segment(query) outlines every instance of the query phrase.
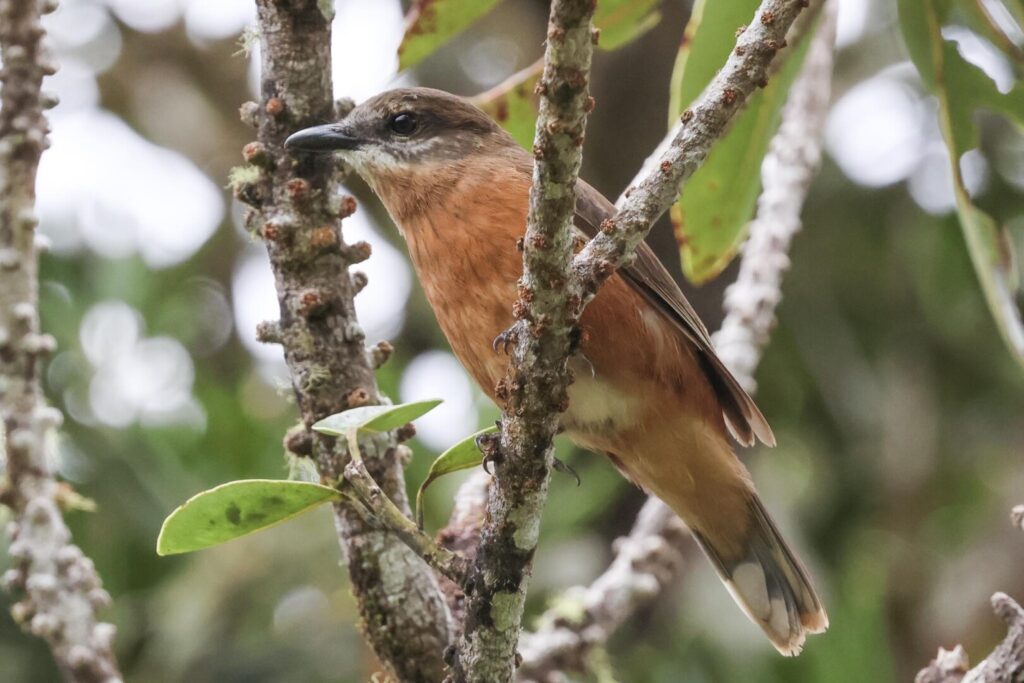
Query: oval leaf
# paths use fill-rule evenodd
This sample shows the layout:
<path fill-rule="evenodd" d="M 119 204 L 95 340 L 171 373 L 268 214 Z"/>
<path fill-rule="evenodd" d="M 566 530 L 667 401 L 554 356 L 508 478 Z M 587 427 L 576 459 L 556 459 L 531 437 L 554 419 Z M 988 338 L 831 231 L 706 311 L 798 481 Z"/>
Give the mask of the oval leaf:
<path fill-rule="evenodd" d="M 498 429 L 495 425 L 481 430 L 465 438 L 448 449 L 437 458 L 432 464 L 425 479 L 419 488 L 416 499 L 417 519 L 419 526 L 423 528 L 423 511 L 422 506 L 425 490 L 432 482 L 443 475 L 481 465 L 481 454 L 476 442 L 479 437 L 486 434 L 496 433 Z"/>
<path fill-rule="evenodd" d="M 350 409 L 327 417 L 311 426 L 316 431 L 334 436 L 344 436 L 352 429 L 375 432 L 383 432 L 398 428 L 430 411 L 442 402 L 441 398 L 394 405 L 368 406 Z"/>
<path fill-rule="evenodd" d="M 221 485 L 192 497 L 168 516 L 162 526 L 157 542 L 157 553 L 162 556 L 189 552 L 213 546 L 280 523 L 326 502 L 341 500 L 342 494 L 333 488 L 306 482 L 275 480 L 242 480 Z"/>
<path fill-rule="evenodd" d="M 407 15 L 405 33 L 399 48 L 399 69 L 406 69 L 418 64 L 486 13 L 496 4 L 498 0 L 416 0 Z"/>
<path fill-rule="evenodd" d="M 788 92 L 803 63 L 813 31 L 807 31 L 798 45 L 780 52 L 773 64 L 774 72 L 767 87 L 753 94 L 725 136 L 716 142 L 704 164 L 685 184 L 679 199 L 672 209 L 671 216 L 677 240 L 680 245 L 683 273 L 693 283 L 703 283 L 719 274 L 731 261 L 743 239 L 760 191 L 760 169 L 771 140 L 778 127 Z M 725 62 L 734 45 L 736 28 L 750 21 L 759 5 L 759 0 L 736 0 L 729 2 L 697 1 L 686 29 L 671 81 L 670 128 L 678 121 L 678 117 L 700 94 Z"/>

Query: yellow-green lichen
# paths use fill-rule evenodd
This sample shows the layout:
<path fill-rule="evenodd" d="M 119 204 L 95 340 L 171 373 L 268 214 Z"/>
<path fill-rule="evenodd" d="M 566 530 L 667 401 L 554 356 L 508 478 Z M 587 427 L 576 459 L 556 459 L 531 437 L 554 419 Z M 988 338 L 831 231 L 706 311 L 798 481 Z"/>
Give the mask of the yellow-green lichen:
<path fill-rule="evenodd" d="M 490 614 L 495 629 L 501 633 L 512 628 L 518 628 L 521 609 L 521 597 L 518 593 L 499 592 L 494 594 L 491 605 Z"/>

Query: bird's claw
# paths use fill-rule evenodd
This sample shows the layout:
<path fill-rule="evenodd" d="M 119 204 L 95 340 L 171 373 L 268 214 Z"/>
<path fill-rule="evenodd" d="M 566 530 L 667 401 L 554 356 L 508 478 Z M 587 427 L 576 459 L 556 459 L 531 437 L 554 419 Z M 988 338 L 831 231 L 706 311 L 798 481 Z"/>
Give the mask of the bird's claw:
<path fill-rule="evenodd" d="M 499 432 L 482 434 L 476 437 L 475 441 L 478 448 L 482 454 L 481 465 L 485 472 L 493 476 L 492 465 L 500 464 L 502 457 L 500 445 L 500 422 L 498 422 Z"/>
<path fill-rule="evenodd" d="M 568 475 L 574 478 L 577 486 L 581 486 L 581 480 L 577 472 L 568 464 L 556 457 L 553 460 L 553 467 L 555 471 Z"/>
<path fill-rule="evenodd" d="M 594 366 L 588 357 L 581 352 L 577 352 L 570 358 L 575 361 L 574 365 L 577 366 L 576 370 L 582 370 L 587 373 L 588 373 L 590 378 L 596 377 L 596 371 Z"/>
<path fill-rule="evenodd" d="M 510 349 L 516 342 L 518 338 L 518 333 L 517 326 L 513 325 L 495 337 L 492 343 L 492 349 L 496 352 L 500 351 L 508 355 Z"/>
<path fill-rule="evenodd" d="M 575 361 L 573 370 L 587 372 L 592 379 L 597 375 L 593 364 L 587 356 L 583 353 L 582 349 L 584 344 L 589 341 L 589 333 L 581 325 L 574 325 L 570 331 L 570 360 Z"/>

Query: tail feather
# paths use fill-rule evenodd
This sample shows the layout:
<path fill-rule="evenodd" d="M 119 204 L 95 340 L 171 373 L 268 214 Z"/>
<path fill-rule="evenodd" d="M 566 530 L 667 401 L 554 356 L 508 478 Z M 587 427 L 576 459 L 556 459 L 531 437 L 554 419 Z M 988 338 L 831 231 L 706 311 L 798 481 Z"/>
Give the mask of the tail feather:
<path fill-rule="evenodd" d="M 750 516 L 751 524 L 744 555 L 738 560 L 726 561 L 708 538 L 697 532 L 693 533 L 700 546 L 711 560 L 730 593 L 749 618 L 761 627 L 778 651 L 785 656 L 794 656 L 800 653 L 807 634 L 824 632 L 828 626 L 828 618 L 803 566 L 788 547 L 757 495 L 752 493 L 750 504 Z"/>

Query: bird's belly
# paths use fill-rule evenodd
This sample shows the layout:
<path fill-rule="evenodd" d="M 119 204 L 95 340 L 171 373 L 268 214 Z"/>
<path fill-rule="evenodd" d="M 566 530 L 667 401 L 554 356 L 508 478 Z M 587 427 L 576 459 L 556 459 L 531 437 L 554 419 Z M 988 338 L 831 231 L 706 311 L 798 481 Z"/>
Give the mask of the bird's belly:
<path fill-rule="evenodd" d="M 641 405 L 638 399 L 614 384 L 611 379 L 579 357 L 575 357 L 569 361 L 576 379 L 569 389 L 569 406 L 562 418 L 563 427 L 574 440 L 582 441 L 603 440 L 627 430 L 637 422 Z"/>

